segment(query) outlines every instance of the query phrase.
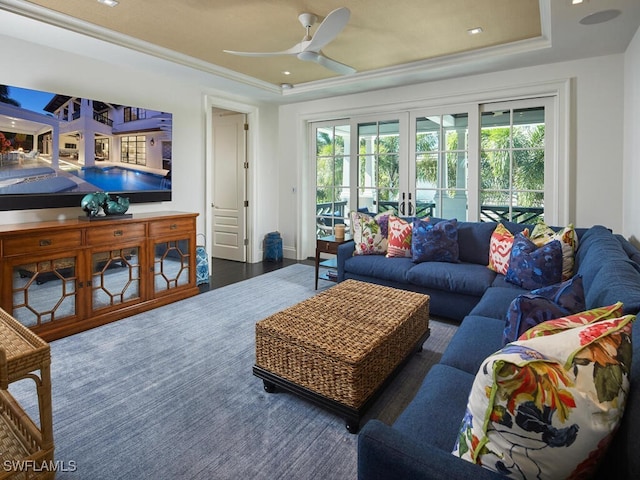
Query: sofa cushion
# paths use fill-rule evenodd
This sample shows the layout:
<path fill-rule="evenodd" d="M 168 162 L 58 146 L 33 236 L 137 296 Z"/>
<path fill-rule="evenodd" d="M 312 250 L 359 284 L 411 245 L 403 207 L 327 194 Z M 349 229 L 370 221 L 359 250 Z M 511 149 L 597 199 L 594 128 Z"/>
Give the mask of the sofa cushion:
<path fill-rule="evenodd" d="M 440 363 L 459 369 L 471 374 L 475 375 L 483 361 L 489 356 L 502 348 L 501 339 L 505 324 L 504 320 L 473 315 L 465 317 L 450 341 L 441 358 Z"/>
<path fill-rule="evenodd" d="M 506 313 L 512 301 L 521 294 L 527 293 L 527 291 L 511 284 L 507 283 L 508 287 L 501 287 L 491 286 L 484 294 L 476 306 L 472 310 L 469 314 L 474 315 L 495 318 L 504 321 Z"/>
<path fill-rule="evenodd" d="M 391 215 L 388 221 L 388 236 L 387 257 L 405 257 L 410 258 L 412 255 L 411 250 L 412 228 L 412 223 L 398 217 Z"/>
<path fill-rule="evenodd" d="M 489 260 L 489 246 L 492 234 L 496 227 L 496 223 L 492 222 L 458 222 L 458 234 L 459 256 L 460 261 L 463 262 L 487 265 Z"/>
<path fill-rule="evenodd" d="M 379 255 L 369 255 L 365 256 L 356 256 L 346 259 L 344 266 L 345 273 L 349 273 L 364 277 L 372 277 L 402 283 L 408 283 L 407 276 L 410 269 L 415 265 L 410 258 L 389 258 Z"/>
<path fill-rule="evenodd" d="M 460 426 L 459 420 L 466 410 L 466 393 L 470 391 L 474 378 L 474 374 L 470 374 L 446 365 L 436 364 L 429 371 L 419 388 L 413 400 L 394 422 L 393 427 L 401 431 L 410 438 L 417 439 L 422 443 L 450 452 Z"/>
<path fill-rule="evenodd" d="M 407 272 L 407 279 L 410 283 L 424 287 L 477 296 L 481 296 L 491 284 L 496 274 L 489 270 L 483 265 L 464 263 L 432 262 L 425 262 L 416 264 Z"/>
<path fill-rule="evenodd" d="M 461 458 L 503 474 L 527 478 L 583 478 L 594 472 L 598 461 L 604 454 L 622 417 L 629 385 L 628 377 L 631 364 L 631 325 L 635 317 L 631 315 L 612 320 L 606 320 L 558 332 L 553 335 L 514 342 L 486 359 L 476 376 L 454 453 Z"/>
<path fill-rule="evenodd" d="M 619 260 L 622 261 L 629 261 L 629 258 L 620 245 L 619 241 L 615 238 L 611 231 L 602 226 L 596 225 L 587 230 L 581 238 L 579 247 L 576 252 L 575 259 L 578 273 L 582 274 L 585 288 L 585 292 L 589 292 L 591 284 L 604 264 L 602 259 L 605 258 L 609 261 Z"/>
<path fill-rule="evenodd" d="M 554 240 L 560 241 L 562 248 L 563 263 L 562 266 L 562 279 L 566 280 L 572 277 L 574 273 L 574 256 L 578 246 L 578 240 L 573 223 L 557 232 L 547 226 L 544 222 L 539 222 L 534 228 L 530 236 L 531 240 L 539 247 Z"/>
<path fill-rule="evenodd" d="M 515 236 L 508 270 L 506 276 L 507 281 L 526 289 L 531 290 L 561 282 L 562 268 L 562 249 L 559 241 L 555 240 L 539 248 L 521 233 Z"/>
<path fill-rule="evenodd" d="M 619 301 L 623 302 L 625 313 L 637 314 L 640 310 L 640 272 L 635 268 L 634 263 L 629 260 L 610 259 L 604 262 L 598 273 L 591 283 L 589 288 L 586 293 L 586 303 L 588 308 L 611 304 Z"/>
<path fill-rule="evenodd" d="M 415 220 L 413 223 L 411 248 L 413 261 L 417 263 L 424 262 L 452 262 L 454 263 L 459 261 L 459 252 L 457 228 L 457 219 L 440 221 L 434 225 L 428 221 L 422 220 Z"/>
<path fill-rule="evenodd" d="M 556 285 L 534 290 L 527 294 L 520 295 L 514 299 L 507 311 L 505 328 L 503 338 L 503 345 L 516 340 L 527 330 L 543 322 L 575 313 L 585 311 L 585 300 L 581 275 L 576 275 L 571 279 Z"/>

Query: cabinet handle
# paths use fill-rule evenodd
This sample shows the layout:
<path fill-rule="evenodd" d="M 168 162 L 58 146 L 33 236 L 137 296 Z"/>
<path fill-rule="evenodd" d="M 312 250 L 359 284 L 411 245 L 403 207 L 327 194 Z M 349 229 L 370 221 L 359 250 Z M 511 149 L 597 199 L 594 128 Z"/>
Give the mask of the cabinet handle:
<path fill-rule="evenodd" d="M 177 227 L 177 224 L 171 224 L 170 226 L 170 230 L 174 230 L 177 229 L 178 225 Z"/>
<path fill-rule="evenodd" d="M 123 235 L 123 231 L 121 230 L 115 230 L 113 234 L 115 238 L 116 237 L 121 237 Z"/>
<path fill-rule="evenodd" d="M 39 246 L 43 247 L 46 246 L 50 246 L 52 245 L 52 241 L 49 239 L 43 239 L 39 241 Z"/>

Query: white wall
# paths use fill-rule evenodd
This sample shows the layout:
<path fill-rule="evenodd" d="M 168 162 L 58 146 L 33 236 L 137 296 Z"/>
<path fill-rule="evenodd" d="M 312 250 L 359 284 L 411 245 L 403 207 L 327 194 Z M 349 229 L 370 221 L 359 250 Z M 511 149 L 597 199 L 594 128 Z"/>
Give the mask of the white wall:
<path fill-rule="evenodd" d="M 623 188 L 623 229 L 622 233 L 638 246 L 640 246 L 640 119 L 640 28 L 636 33 L 625 54 L 625 88 L 624 143 Z"/>
<path fill-rule="evenodd" d="M 277 194 L 272 190 L 277 187 L 276 151 L 277 109 L 246 96 L 242 87 L 213 75 L 8 13 L 0 10 L 0 58 L 12 60 L 0 69 L 0 84 L 101 100 L 173 113 L 173 142 L 172 201 L 159 203 L 133 204 L 129 210 L 132 214 L 159 211 L 185 211 L 198 213 L 198 233 L 204 233 L 210 241 L 207 213 L 207 163 L 211 161 L 207 154 L 206 136 L 207 121 L 206 109 L 218 99 L 248 107 L 257 120 L 252 127 L 254 145 L 252 175 L 269 181 L 258 183 L 255 189 L 249 191 L 249 198 L 265 196 L 269 202 L 252 201 L 249 231 L 254 237 L 250 257 L 255 261 L 261 259 L 262 239 L 266 233 L 277 228 Z M 30 210 L 0 212 L 0 222 L 5 224 L 78 217 L 84 212 L 77 208 Z"/>
<path fill-rule="evenodd" d="M 306 150 L 308 137 L 304 128 L 305 119 L 323 120 L 361 113 L 442 105 L 451 102 L 451 98 L 500 99 L 501 93 L 515 88 L 571 79 L 572 91 L 571 150 L 573 175 L 570 179 L 569 205 L 570 221 L 581 227 L 601 223 L 620 233 L 623 225 L 622 208 L 623 199 L 621 186 L 623 166 L 623 90 L 624 54 L 582 60 L 466 77 L 316 101 L 293 104 L 280 107 L 280 122 L 281 184 L 287 186 L 287 193 L 283 190 L 281 199 L 292 198 L 298 201 L 281 201 L 280 218 L 296 218 L 296 202 L 307 212 L 313 212 L 313 195 L 306 195 L 314 185 L 306 186 L 305 170 L 314 166 L 302 164 L 310 161 Z M 311 219 L 304 219 L 303 213 L 298 223 L 286 223 L 284 234 L 286 250 L 298 252 L 298 259 L 313 255 L 314 243 Z M 290 194 L 292 185 L 298 188 L 298 194 Z"/>

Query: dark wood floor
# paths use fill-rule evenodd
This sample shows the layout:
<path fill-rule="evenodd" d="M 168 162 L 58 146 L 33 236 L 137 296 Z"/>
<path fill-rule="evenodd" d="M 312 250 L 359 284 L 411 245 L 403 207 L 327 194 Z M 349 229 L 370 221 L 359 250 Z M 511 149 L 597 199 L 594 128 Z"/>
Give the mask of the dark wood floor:
<path fill-rule="evenodd" d="M 302 263 L 314 265 L 313 260 L 299 262 L 289 259 L 284 259 L 279 262 L 269 262 L 265 261 L 256 263 L 245 263 L 227 260 L 213 258 L 211 265 L 211 275 L 209 285 L 204 284 L 200 286 L 201 291 L 204 291 L 221 287 L 244 280 L 285 267 L 297 263 Z"/>

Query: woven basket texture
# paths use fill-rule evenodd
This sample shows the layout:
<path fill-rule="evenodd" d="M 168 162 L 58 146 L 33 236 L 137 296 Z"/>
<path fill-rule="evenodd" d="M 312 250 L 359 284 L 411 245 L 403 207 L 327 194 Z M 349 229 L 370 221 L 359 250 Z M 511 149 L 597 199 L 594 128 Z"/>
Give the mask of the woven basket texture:
<path fill-rule="evenodd" d="M 55 478 L 55 472 L 51 467 L 54 457 L 54 450 L 53 446 L 44 449 L 40 436 L 31 434 L 36 427 L 27 428 L 25 422 L 30 422 L 18 404 L 11 397 L 0 392 L 0 461 L 2 462 L 0 472 L 0 480 L 9 479 L 13 480 L 50 479 Z M 7 466 L 6 462 L 10 462 L 11 465 L 15 464 L 17 468 L 13 471 L 6 470 Z M 42 462 L 46 462 L 47 467 L 40 466 Z"/>
<path fill-rule="evenodd" d="M 24 377 L 38 369 L 49 368 L 50 362 L 50 346 L 6 312 L 0 309 L 0 463 L 0 479 L 10 478 L 23 480 L 53 478 L 56 473 L 38 465 L 43 461 L 50 465 L 53 460 L 53 442 L 49 439 L 45 442 L 38 428 L 25 413 L 20 406 L 7 391 L 8 384 Z M 7 461 L 12 462 L 21 462 L 15 471 L 5 471 Z M 40 401 L 46 403 L 45 410 L 50 411 L 50 395 L 43 395 Z"/>
<path fill-rule="evenodd" d="M 10 383 L 39 368 L 44 364 L 48 365 L 50 361 L 50 349 L 47 343 L 7 313 L 0 308 L 0 388 L 6 389 Z"/>
<path fill-rule="evenodd" d="M 311 298 L 256 323 L 256 364 L 277 375 L 326 397 L 353 408 L 360 408 L 416 345 L 418 341 L 428 330 L 429 296 L 353 280 L 347 280 Z"/>

